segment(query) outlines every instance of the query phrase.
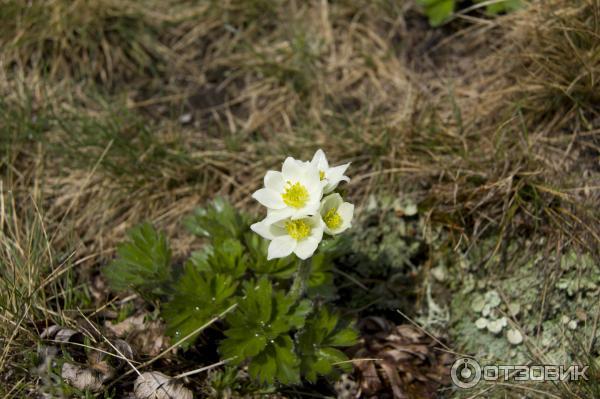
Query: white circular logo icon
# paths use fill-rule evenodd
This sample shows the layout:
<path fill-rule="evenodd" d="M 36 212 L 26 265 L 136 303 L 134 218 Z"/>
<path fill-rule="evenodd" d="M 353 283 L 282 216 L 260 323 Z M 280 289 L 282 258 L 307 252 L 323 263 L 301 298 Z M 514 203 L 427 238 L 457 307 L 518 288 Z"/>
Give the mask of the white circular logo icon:
<path fill-rule="evenodd" d="M 478 362 L 472 359 L 464 358 L 460 358 L 455 361 L 451 370 L 451 377 L 452 381 L 457 387 L 465 389 L 471 388 L 477 385 L 481 379 L 482 374 L 481 367 Z"/>

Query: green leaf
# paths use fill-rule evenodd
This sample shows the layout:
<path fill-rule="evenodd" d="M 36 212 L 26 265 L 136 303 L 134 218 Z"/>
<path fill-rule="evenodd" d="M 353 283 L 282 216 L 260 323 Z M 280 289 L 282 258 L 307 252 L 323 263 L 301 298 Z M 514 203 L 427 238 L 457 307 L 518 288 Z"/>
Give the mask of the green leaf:
<path fill-rule="evenodd" d="M 248 231 L 250 223 L 248 217 L 239 213 L 234 207 L 224 200 L 219 198 L 214 200 L 210 205 L 205 208 L 200 208 L 196 209 L 193 215 L 184 219 L 184 225 L 191 233 L 201 237 L 209 237 L 213 244 L 232 238 L 241 240 L 244 233 Z"/>
<path fill-rule="evenodd" d="M 454 11 L 455 7 L 455 0 L 417 0 L 417 3 L 423 7 L 424 11 L 428 18 L 431 26 L 435 27 L 440 25 L 447 20 L 448 20 Z"/>
<path fill-rule="evenodd" d="M 171 276 L 170 264 L 171 260 L 171 252 L 166 239 L 164 235 L 156 231 L 151 224 L 145 223 L 130 230 L 128 234 L 128 241 L 118 246 L 116 259 L 110 264 L 103 271 L 112 288 L 118 291 L 133 289 L 149 300 L 153 300 L 165 295 Z"/>
<path fill-rule="evenodd" d="M 167 333 L 176 341 L 192 333 L 205 324 L 211 319 L 225 310 L 235 302 L 234 295 L 238 286 L 231 275 L 215 274 L 199 271 L 190 264 L 185 267 L 184 273 L 173 287 L 173 298 L 163 306 L 161 314 L 167 324 Z M 180 345 L 184 348 L 188 348 L 198 335 L 197 333 Z"/>
<path fill-rule="evenodd" d="M 303 375 L 310 381 L 315 382 L 318 375 L 328 375 L 332 373 L 335 366 L 345 370 L 349 369 L 349 364 L 335 364 L 348 360 L 345 354 L 334 347 L 346 346 L 350 346 L 356 343 L 358 337 L 355 330 L 339 320 L 338 316 L 330 313 L 324 308 L 312 315 L 299 335 L 298 342 L 298 353 L 302 353 L 300 367 Z"/>
<path fill-rule="evenodd" d="M 252 260 L 249 267 L 259 276 L 265 275 L 273 278 L 284 279 L 288 279 L 292 277 L 297 269 L 298 265 L 298 259 L 295 255 L 291 255 L 284 258 L 279 258 L 271 260 L 267 260 L 267 249 L 270 242 L 253 233 L 249 233 L 244 236 L 246 246 Z"/>
<path fill-rule="evenodd" d="M 226 320 L 230 326 L 225 332 L 226 338 L 220 343 L 220 351 L 223 358 L 237 357 L 231 363 L 238 364 L 249 360 L 249 373 L 262 383 L 272 383 L 276 381 L 284 383 L 295 382 L 299 380 L 298 359 L 294 353 L 290 333 L 302 327 L 312 308 L 311 302 L 307 300 L 297 302 L 280 290 L 274 290 L 269 280 L 263 277 L 255 283 L 249 282 L 244 285 L 244 298 L 240 300 L 237 309 L 228 315 Z"/>
<path fill-rule="evenodd" d="M 268 344 L 264 351 L 250 361 L 248 368 L 250 376 L 262 383 L 272 384 L 275 380 L 283 384 L 294 384 L 300 382 L 299 365 L 299 361 L 293 350 L 293 342 L 289 336 L 281 336 Z"/>
<path fill-rule="evenodd" d="M 307 286 L 308 286 L 308 292 L 309 296 L 313 297 L 317 295 L 327 298 L 331 298 L 335 296 L 336 292 L 333 282 L 333 277 L 332 270 L 334 265 L 332 257 L 328 254 L 324 252 L 317 252 L 311 259 L 311 268 Z"/>
<path fill-rule="evenodd" d="M 194 252 L 188 261 L 199 271 L 226 274 L 236 278 L 243 276 L 247 268 L 248 262 L 248 257 L 244 253 L 244 249 L 241 243 L 236 239 L 229 238 L 218 242 L 213 246 L 207 246 L 201 251 Z"/>
<path fill-rule="evenodd" d="M 501 13 L 514 11 L 522 7 L 522 0 L 505 0 L 501 1 L 491 4 L 486 5 L 486 12 L 491 15 L 497 15 Z M 483 2 L 485 0 L 476 0 L 477 3 Z"/>

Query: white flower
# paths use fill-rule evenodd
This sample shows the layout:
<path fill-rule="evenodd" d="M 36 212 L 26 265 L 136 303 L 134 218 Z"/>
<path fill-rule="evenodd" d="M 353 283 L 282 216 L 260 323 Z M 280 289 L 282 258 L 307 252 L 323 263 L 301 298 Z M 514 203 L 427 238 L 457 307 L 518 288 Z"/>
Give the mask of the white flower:
<path fill-rule="evenodd" d="M 323 199 L 319 212 L 324 222 L 324 231 L 329 234 L 333 235 L 341 233 L 350 227 L 353 216 L 354 209 L 354 205 L 343 201 L 342 197 L 337 193 L 328 196 Z"/>
<path fill-rule="evenodd" d="M 343 175 L 351 163 L 348 163 L 334 167 L 330 167 L 324 152 L 320 149 L 315 152 L 315 153 L 310 163 L 318 169 L 320 178 L 323 182 L 324 186 L 323 191 L 326 194 L 334 191 L 340 182 L 344 181 L 348 182 L 350 180 L 348 176 Z"/>
<path fill-rule="evenodd" d="M 268 171 L 264 178 L 264 188 L 258 190 L 251 196 L 268 208 L 268 215 L 266 221 L 275 222 L 288 218 L 297 219 L 317 213 L 323 193 L 323 189 L 318 170 L 313 164 L 296 160 L 291 157 L 287 157 L 283 164 L 281 172 L 275 171 Z"/>
<path fill-rule="evenodd" d="M 285 257 L 293 253 L 303 260 L 308 258 L 313 255 L 319 244 L 322 239 L 323 233 L 323 222 L 319 214 L 313 216 L 296 219 L 289 218 L 272 223 L 266 219 L 251 226 L 253 231 L 265 238 L 271 240 L 268 249 L 268 259 L 281 258 Z"/>

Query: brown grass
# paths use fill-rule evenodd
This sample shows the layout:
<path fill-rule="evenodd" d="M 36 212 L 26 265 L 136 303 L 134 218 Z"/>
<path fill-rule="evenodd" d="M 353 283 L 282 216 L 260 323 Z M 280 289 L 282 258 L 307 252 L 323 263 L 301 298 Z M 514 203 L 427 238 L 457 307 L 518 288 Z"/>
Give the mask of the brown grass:
<path fill-rule="evenodd" d="M 41 1 L 24 8 L 22 2 L 5 0 L 0 35 L 0 135 L 3 199 L 11 190 L 17 216 L 30 210 L 30 196 L 36 197 L 45 228 L 54 232 L 50 244 L 57 251 L 75 247 L 79 257 L 99 256 L 77 265 L 96 266 L 112 256 L 112 250 L 128 228 L 145 219 L 152 220 L 172 237 L 176 254 L 188 253 L 191 244 L 179 224 L 182 216 L 218 194 L 230 198 L 237 206 L 256 210 L 249 194 L 259 186 L 265 169 L 276 167 L 287 154 L 306 158 L 321 146 L 335 162 L 353 161 L 348 194 L 361 205 L 370 194 L 385 193 L 416 198 L 433 223 L 442 223 L 459 242 L 473 243 L 482 236 L 498 235 L 498 248 L 514 234 L 549 238 L 552 243 L 564 239 L 596 252 L 600 241 L 598 203 L 600 186 L 599 151 L 600 1 L 594 0 L 535 2 L 525 9 L 492 20 L 470 18 L 432 32 L 413 5 L 387 1 L 229 1 L 198 5 L 176 0 L 144 6 L 135 1 Z"/>

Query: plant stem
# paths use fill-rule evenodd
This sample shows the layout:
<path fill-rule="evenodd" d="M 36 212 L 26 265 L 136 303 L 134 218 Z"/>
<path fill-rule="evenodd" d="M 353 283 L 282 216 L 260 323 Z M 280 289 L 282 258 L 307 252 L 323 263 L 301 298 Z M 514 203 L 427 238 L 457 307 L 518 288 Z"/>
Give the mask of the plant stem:
<path fill-rule="evenodd" d="M 298 299 L 303 295 L 306 289 L 307 282 L 309 278 L 311 269 L 311 263 L 310 259 L 299 262 L 299 266 L 290 290 L 290 295 Z"/>

